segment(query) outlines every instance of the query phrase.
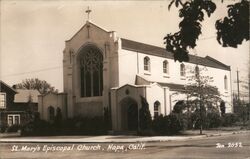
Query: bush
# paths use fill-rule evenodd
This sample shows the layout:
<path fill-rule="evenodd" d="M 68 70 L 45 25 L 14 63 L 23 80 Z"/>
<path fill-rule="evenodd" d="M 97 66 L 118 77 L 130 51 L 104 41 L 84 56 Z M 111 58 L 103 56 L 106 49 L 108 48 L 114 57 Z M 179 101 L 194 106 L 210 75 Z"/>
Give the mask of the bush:
<path fill-rule="evenodd" d="M 15 124 L 16 125 L 13 125 L 7 128 L 7 132 L 17 132 L 21 127 L 20 126 Z"/>
<path fill-rule="evenodd" d="M 7 130 L 7 126 L 5 125 L 1 125 L 0 128 L 0 132 L 3 133 Z"/>
<path fill-rule="evenodd" d="M 145 131 L 143 130 L 147 131 L 151 129 L 152 123 L 152 118 L 150 113 L 149 106 L 147 100 L 143 97 L 141 95 L 141 102 L 142 106 L 140 110 L 139 111 L 139 123 L 140 131 Z"/>
<path fill-rule="evenodd" d="M 234 124 L 238 121 L 240 120 L 239 116 L 235 114 L 231 113 L 229 113 L 225 114 L 222 118 L 222 126 L 233 126 L 233 124 Z"/>
<path fill-rule="evenodd" d="M 55 129 L 52 125 L 52 124 L 46 121 L 42 120 L 35 120 L 37 121 L 33 121 L 27 124 L 22 127 L 21 135 L 26 136 L 43 136 L 54 135 L 56 134 L 56 130 Z"/>
<path fill-rule="evenodd" d="M 156 134 L 161 135 L 173 135 L 178 134 L 182 129 L 183 131 L 183 126 L 182 122 L 180 118 L 177 114 L 171 113 L 170 115 L 163 117 L 162 115 L 158 117 L 153 120 L 153 130 Z"/>
<path fill-rule="evenodd" d="M 216 128 L 220 126 L 222 121 L 221 122 L 221 118 L 219 112 L 210 112 L 208 113 L 207 114 L 205 119 L 205 123 L 204 128 Z"/>
<path fill-rule="evenodd" d="M 79 117 L 75 117 L 69 119 L 63 120 L 61 125 L 57 125 L 58 122 L 50 123 L 46 121 L 42 120 L 37 120 L 33 122 L 31 122 L 25 125 L 22 129 L 22 135 L 25 136 L 42 136 L 63 135 L 97 135 L 106 134 L 107 132 L 107 127 L 105 124 L 103 117 L 85 118 Z"/>

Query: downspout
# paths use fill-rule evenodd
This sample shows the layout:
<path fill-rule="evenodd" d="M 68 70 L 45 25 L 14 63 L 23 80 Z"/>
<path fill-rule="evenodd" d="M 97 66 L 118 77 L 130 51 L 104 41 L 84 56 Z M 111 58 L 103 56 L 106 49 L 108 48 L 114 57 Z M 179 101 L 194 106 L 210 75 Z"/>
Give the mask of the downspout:
<path fill-rule="evenodd" d="M 164 113 L 166 117 L 166 88 L 164 88 Z"/>
<path fill-rule="evenodd" d="M 137 54 L 137 74 L 139 74 L 139 62 L 138 51 Z"/>

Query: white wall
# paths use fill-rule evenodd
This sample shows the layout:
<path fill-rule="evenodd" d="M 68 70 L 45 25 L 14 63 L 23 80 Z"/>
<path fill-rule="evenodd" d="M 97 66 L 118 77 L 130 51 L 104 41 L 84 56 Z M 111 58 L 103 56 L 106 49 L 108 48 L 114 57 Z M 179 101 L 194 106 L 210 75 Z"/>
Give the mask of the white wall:
<path fill-rule="evenodd" d="M 149 109 L 152 117 L 154 117 L 154 103 L 157 101 L 161 102 L 160 103 L 160 114 L 166 115 L 164 114 L 165 110 L 164 99 L 165 98 L 164 95 L 164 89 L 160 86 L 157 84 L 155 83 L 151 85 L 146 88 L 147 90 L 146 96 L 149 105 Z"/>
<path fill-rule="evenodd" d="M 55 116 L 56 114 L 56 109 L 59 108 L 60 108 L 62 113 L 62 117 L 65 118 L 67 117 L 67 98 L 66 94 L 61 93 L 59 94 L 49 93 L 51 94 L 43 95 L 38 96 L 38 110 L 40 114 L 40 118 L 44 120 L 48 120 L 48 107 L 52 106 L 55 110 Z"/>
<path fill-rule="evenodd" d="M 131 84 L 135 84 L 135 78 L 137 74 L 145 79 L 149 81 L 156 82 L 168 83 L 181 84 L 185 85 L 185 84 L 189 83 L 187 76 L 194 75 L 190 73 L 190 68 L 194 69 L 196 65 L 191 63 L 186 63 L 184 62 L 186 70 L 186 78 L 180 76 L 180 62 L 165 58 L 136 52 L 132 51 L 124 50 L 124 49 L 119 52 L 119 85 L 121 86 L 127 83 Z M 231 112 L 232 103 L 231 90 L 231 82 L 230 71 L 216 68 L 208 67 L 203 66 L 199 65 L 200 70 L 205 68 L 202 74 L 206 76 L 213 77 L 213 81 L 210 84 L 217 87 L 219 91 L 222 95 L 221 97 L 226 103 L 226 108 L 227 106 L 226 112 Z M 144 65 L 143 63 L 146 56 L 150 57 L 150 63 L 151 67 L 150 72 L 144 71 Z M 169 64 L 169 73 L 167 76 L 163 72 L 163 60 L 167 60 Z M 224 89 L 224 78 L 225 74 L 227 76 L 228 86 L 227 90 Z"/>

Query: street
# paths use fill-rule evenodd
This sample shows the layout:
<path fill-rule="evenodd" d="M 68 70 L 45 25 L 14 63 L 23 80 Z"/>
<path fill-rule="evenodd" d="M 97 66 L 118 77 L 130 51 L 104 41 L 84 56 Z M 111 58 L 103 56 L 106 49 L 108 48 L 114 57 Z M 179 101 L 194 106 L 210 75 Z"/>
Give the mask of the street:
<path fill-rule="evenodd" d="M 76 158 L 87 159 L 104 159 L 108 158 L 115 159 L 135 159 L 139 158 L 148 159 L 219 159 L 223 158 L 228 159 L 250 159 L 250 133 L 249 133 L 227 135 L 223 136 L 217 136 L 205 138 L 182 141 L 156 142 L 134 143 L 70 143 L 64 144 L 60 143 L 0 143 L 0 159 L 23 159 L 25 158 L 30 159 L 53 159 L 57 158 L 64 159 L 72 159 Z"/>

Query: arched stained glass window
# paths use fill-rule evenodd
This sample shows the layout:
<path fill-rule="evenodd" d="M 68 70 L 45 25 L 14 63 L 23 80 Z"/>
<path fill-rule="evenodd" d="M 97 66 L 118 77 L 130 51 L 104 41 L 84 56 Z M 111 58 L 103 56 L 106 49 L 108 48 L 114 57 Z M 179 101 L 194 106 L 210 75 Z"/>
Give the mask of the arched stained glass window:
<path fill-rule="evenodd" d="M 101 96 L 102 95 L 103 85 L 103 56 L 101 52 L 97 49 L 90 47 L 83 49 L 80 56 L 80 64 L 81 84 L 81 97 Z"/>

